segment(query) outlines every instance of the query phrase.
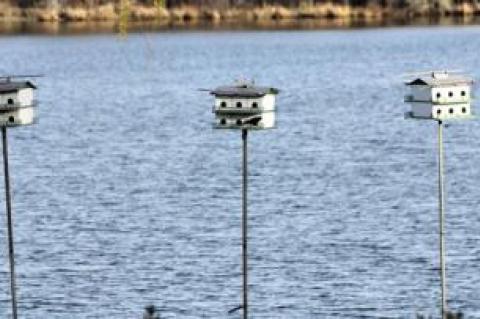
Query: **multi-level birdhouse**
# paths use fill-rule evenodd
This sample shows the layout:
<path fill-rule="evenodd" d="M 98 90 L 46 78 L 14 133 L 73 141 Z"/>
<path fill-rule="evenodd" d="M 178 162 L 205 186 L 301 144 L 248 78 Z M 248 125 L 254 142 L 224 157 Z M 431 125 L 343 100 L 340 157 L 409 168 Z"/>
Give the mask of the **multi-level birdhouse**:
<path fill-rule="evenodd" d="M 35 104 L 33 91 L 37 87 L 29 81 L 12 81 L 8 78 L 4 79 L 0 79 L 0 127 L 10 127 L 33 124 L 36 119 Z"/>
<path fill-rule="evenodd" d="M 466 119 L 472 117 L 471 100 L 471 90 L 473 82 L 471 78 L 456 74 L 450 74 L 447 72 L 432 72 L 419 77 L 405 83 L 410 89 L 410 93 L 405 97 L 405 101 L 411 105 L 411 111 L 406 114 L 409 118 L 442 120 L 457 119 Z"/>
<path fill-rule="evenodd" d="M 209 92 L 215 96 L 215 104 L 213 110 L 216 120 L 214 127 L 221 129 L 266 129 L 275 127 L 275 98 L 279 91 L 278 89 L 269 87 L 258 87 L 251 83 L 244 82 L 236 85 L 219 87 Z"/>

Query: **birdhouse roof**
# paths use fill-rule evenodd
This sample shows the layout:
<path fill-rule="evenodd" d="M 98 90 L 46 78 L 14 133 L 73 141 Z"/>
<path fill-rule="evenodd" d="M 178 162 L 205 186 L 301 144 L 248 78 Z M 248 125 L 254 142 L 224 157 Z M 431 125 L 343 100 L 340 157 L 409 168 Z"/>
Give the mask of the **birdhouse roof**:
<path fill-rule="evenodd" d="M 14 81 L 16 82 L 10 81 L 5 81 L 1 82 L 0 80 L 0 93 L 9 93 L 16 92 L 21 89 L 30 88 L 35 89 L 37 88 L 34 84 L 29 81 Z"/>
<path fill-rule="evenodd" d="M 222 86 L 210 91 L 211 94 L 216 96 L 229 97 L 253 98 L 257 98 L 262 97 L 268 94 L 278 94 L 279 90 L 275 88 L 269 87 L 259 87 L 252 84 L 240 84 L 238 85 L 226 86 Z"/>
<path fill-rule="evenodd" d="M 462 75 L 454 74 L 450 74 L 446 72 L 432 72 L 431 74 L 420 77 L 406 83 L 406 85 L 411 86 L 417 85 L 422 86 L 436 87 L 449 86 L 453 86 L 471 84 L 474 82 L 470 77 Z"/>

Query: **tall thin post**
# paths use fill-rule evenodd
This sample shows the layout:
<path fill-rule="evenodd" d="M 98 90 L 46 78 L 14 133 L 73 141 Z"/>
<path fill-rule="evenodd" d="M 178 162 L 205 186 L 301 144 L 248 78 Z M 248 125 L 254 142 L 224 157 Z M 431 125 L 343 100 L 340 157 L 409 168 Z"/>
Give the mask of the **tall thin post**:
<path fill-rule="evenodd" d="M 12 218 L 11 196 L 10 189 L 10 180 L 9 175 L 8 154 L 7 129 L 5 126 L 2 129 L 3 155 L 4 170 L 5 184 L 6 206 L 7 221 L 8 233 L 8 247 L 10 267 L 11 300 L 12 304 L 12 311 L 13 319 L 17 319 L 17 304 L 16 295 L 15 272 L 14 249 L 13 227 Z"/>
<path fill-rule="evenodd" d="M 247 181 L 248 171 L 247 167 L 248 163 L 247 152 L 247 138 L 248 132 L 246 129 L 242 129 L 243 153 L 243 164 L 242 162 L 243 179 L 242 183 L 243 187 L 242 192 L 243 192 L 242 201 L 242 244 L 243 266 L 242 270 L 243 274 L 243 319 L 248 319 L 248 255 L 247 244 L 248 240 L 247 229 L 248 224 L 247 223 L 248 219 L 247 210 Z"/>
<path fill-rule="evenodd" d="M 445 219 L 444 206 L 445 208 L 444 187 L 444 162 L 443 139 L 443 125 L 442 121 L 438 121 L 438 167 L 439 199 L 439 219 L 440 253 L 440 265 L 441 287 L 441 309 L 442 319 L 446 319 L 447 311 L 447 297 L 446 276 L 445 253 L 445 233 L 444 229 Z"/>

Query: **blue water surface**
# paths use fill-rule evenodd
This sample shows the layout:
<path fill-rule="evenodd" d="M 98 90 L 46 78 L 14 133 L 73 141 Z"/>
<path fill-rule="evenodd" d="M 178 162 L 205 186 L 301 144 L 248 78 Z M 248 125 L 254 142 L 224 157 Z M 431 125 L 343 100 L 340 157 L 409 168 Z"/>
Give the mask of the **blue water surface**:
<path fill-rule="evenodd" d="M 436 123 L 403 119 L 404 74 L 413 71 L 448 68 L 466 71 L 480 79 L 480 26 L 315 31 L 223 32 L 174 32 L 131 34 L 125 39 L 115 35 L 39 36 L 10 36 L 0 38 L 0 74 L 40 73 L 38 97 L 41 102 L 39 125 L 9 130 L 20 310 L 21 319 L 108 318 L 140 319 L 143 306 L 152 303 L 158 306 L 163 318 L 240 318 L 240 312 L 229 316 L 226 312 L 241 302 L 241 133 L 212 130 L 211 95 L 196 90 L 227 84 L 240 77 L 254 78 L 257 83 L 279 87 L 277 130 L 250 133 L 250 209 L 249 213 L 251 318 L 413 318 L 417 312 L 438 315 L 439 300 Z M 480 187 L 480 122 L 453 123 L 445 132 L 447 188 L 447 236 L 449 303 L 452 308 L 462 310 L 471 318 L 480 318 Z M 10 313 L 5 214 L 0 215 L 0 318 L 8 318 Z"/>

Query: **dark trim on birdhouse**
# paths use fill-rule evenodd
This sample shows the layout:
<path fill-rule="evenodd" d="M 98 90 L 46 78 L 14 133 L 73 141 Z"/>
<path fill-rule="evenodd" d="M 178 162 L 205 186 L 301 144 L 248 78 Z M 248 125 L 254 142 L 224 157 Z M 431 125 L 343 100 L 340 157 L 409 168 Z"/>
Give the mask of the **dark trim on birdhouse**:
<path fill-rule="evenodd" d="M 253 114 L 259 114 L 263 113 L 274 112 L 273 110 L 271 111 L 266 111 L 262 108 L 219 108 L 219 109 L 214 106 L 213 107 L 212 112 L 216 114 Z"/>
<path fill-rule="evenodd" d="M 428 85 L 425 81 L 419 78 L 417 79 L 416 79 L 413 81 L 406 83 L 406 85 Z"/>
<path fill-rule="evenodd" d="M 28 108 L 37 107 L 39 106 L 39 102 L 36 100 L 32 100 L 32 103 L 29 105 L 22 105 L 18 103 L 12 104 L 0 104 L 0 112 L 4 112 L 7 111 L 7 112 L 21 109 Z"/>
<path fill-rule="evenodd" d="M 268 94 L 278 94 L 279 90 L 275 88 L 267 87 L 256 87 L 250 84 L 241 84 L 243 85 L 231 86 L 225 86 L 219 87 L 209 92 L 213 95 L 217 97 L 235 98 L 259 98 L 263 97 Z"/>
<path fill-rule="evenodd" d="M 446 77 L 436 77 L 432 76 L 419 78 L 413 80 L 405 83 L 408 86 L 417 86 L 415 85 L 422 86 L 437 87 L 448 86 L 469 85 L 473 84 L 474 81 L 470 78 L 464 76 L 454 75 L 449 75 Z"/>
<path fill-rule="evenodd" d="M 22 89 L 30 88 L 33 89 L 37 89 L 37 88 L 34 84 L 29 81 L 15 82 L 8 81 L 2 82 L 0 80 L 0 94 L 17 92 Z"/>

